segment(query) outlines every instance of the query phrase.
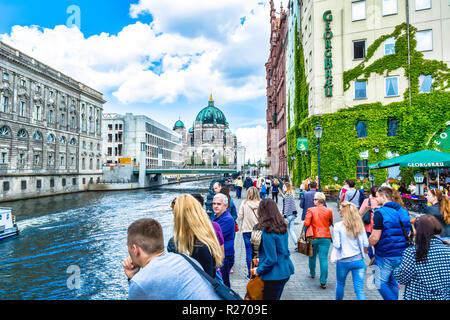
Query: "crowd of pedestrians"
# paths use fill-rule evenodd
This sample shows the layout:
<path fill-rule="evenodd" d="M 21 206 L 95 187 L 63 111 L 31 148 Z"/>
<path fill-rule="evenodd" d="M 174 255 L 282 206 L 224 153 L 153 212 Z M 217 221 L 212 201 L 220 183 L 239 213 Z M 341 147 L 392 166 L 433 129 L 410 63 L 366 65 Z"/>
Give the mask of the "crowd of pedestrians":
<path fill-rule="evenodd" d="M 294 222 L 300 213 L 297 208 L 302 209 L 301 216 L 306 237 L 312 243 L 313 253 L 307 258 L 310 277 L 316 278 L 317 256 L 319 261 L 319 288 L 327 289 L 329 262 L 334 263 L 336 275 L 335 300 L 343 300 L 347 274 L 352 273 L 353 287 L 357 300 L 365 300 L 364 284 L 368 267 L 372 270 L 374 284 L 382 298 L 386 300 L 399 300 L 399 285 L 405 285 L 404 300 L 450 300 L 450 245 L 450 200 L 438 188 L 427 191 L 427 198 L 431 205 L 427 209 L 426 214 L 412 218 L 406 209 L 399 192 L 385 183 L 381 187 L 373 186 L 366 197 L 363 189 L 356 189 L 354 180 L 346 180 L 338 196 L 338 211 L 342 221 L 334 223 L 332 210 L 328 208 L 326 195 L 320 191 L 317 177 L 313 181 L 310 176 L 300 185 L 300 197 L 296 198 L 293 186 L 287 181 L 276 177 L 271 179 L 240 176 L 228 186 L 216 181 L 213 185 L 212 217 L 208 215 L 204 207 L 204 198 L 199 194 L 183 195 L 173 200 L 171 206 L 173 214 L 173 235 L 165 249 L 161 225 L 154 219 L 141 219 L 132 223 L 128 229 L 127 245 L 129 256 L 122 263 L 124 271 L 129 281 L 129 299 L 196 300 L 214 300 L 223 298 L 205 277 L 194 269 L 191 262 L 201 267 L 208 276 L 231 289 L 230 277 L 235 261 L 235 243 L 237 232 L 241 232 L 245 249 L 246 276 L 248 280 L 257 275 L 264 281 L 263 300 L 279 300 L 288 281 L 296 271 L 290 255 L 289 247 L 290 238 L 297 252 L 298 237 L 294 231 Z M 245 188 L 245 198 L 237 209 L 232 199 L 230 185 L 234 187 L 236 198 L 240 199 Z M 261 234 L 259 242 L 255 245 L 252 236 L 257 230 Z M 277 206 L 279 195 L 282 201 L 282 211 Z M 253 257 L 258 257 L 256 265 L 252 265 Z M 369 262 L 366 266 L 365 259 L 367 254 Z"/>

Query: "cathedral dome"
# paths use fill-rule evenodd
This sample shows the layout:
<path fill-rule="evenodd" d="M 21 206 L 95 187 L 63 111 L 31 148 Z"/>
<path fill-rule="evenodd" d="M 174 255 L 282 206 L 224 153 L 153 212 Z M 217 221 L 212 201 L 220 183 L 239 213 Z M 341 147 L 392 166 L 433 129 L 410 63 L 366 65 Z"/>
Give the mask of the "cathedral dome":
<path fill-rule="evenodd" d="M 177 129 L 178 128 L 183 128 L 185 127 L 183 122 L 181 120 L 177 120 L 179 121 L 176 121 L 175 126 L 174 124 L 173 130 Z"/>
<path fill-rule="evenodd" d="M 203 124 L 221 124 L 227 126 L 228 126 L 228 123 L 225 116 L 221 110 L 214 106 L 214 102 L 212 99 L 212 94 L 209 102 L 208 106 L 201 110 L 197 116 L 195 121 L 197 122 L 201 122 Z"/>

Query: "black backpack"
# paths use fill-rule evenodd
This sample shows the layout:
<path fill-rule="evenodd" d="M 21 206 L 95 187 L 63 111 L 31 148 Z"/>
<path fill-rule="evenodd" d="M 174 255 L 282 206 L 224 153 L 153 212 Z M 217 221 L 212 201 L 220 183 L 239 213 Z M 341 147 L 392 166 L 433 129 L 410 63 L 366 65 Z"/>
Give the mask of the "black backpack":
<path fill-rule="evenodd" d="M 359 192 L 360 192 L 359 203 L 359 207 L 361 207 L 363 202 L 364 202 L 365 198 L 366 198 L 364 194 L 364 189 L 360 189 Z"/>

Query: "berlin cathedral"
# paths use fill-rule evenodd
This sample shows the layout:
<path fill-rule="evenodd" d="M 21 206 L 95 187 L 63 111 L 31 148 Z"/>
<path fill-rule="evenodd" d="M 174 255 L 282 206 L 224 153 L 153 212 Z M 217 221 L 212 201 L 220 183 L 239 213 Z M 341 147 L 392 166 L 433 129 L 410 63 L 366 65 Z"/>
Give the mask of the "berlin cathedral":
<path fill-rule="evenodd" d="M 229 125 L 223 112 L 214 105 L 214 101 L 211 94 L 207 107 L 203 108 L 198 114 L 191 128 L 186 133 L 186 128 L 183 122 L 179 120 L 175 123 L 173 130 L 182 136 L 183 146 L 183 152 L 184 162 L 186 165 L 225 166 L 229 166 L 236 165 L 237 157 L 237 137 L 229 130 Z"/>

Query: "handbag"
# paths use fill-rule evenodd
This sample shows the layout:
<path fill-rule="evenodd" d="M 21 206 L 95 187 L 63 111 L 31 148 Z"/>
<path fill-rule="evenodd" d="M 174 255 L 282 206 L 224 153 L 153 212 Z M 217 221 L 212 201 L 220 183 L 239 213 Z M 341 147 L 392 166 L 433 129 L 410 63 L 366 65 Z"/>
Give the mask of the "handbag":
<path fill-rule="evenodd" d="M 252 248 L 252 257 L 253 259 L 258 257 L 260 244 L 261 243 L 262 235 L 262 230 L 259 230 L 256 225 L 253 229 L 251 233 L 250 244 L 251 242 Z"/>
<path fill-rule="evenodd" d="M 246 288 L 246 294 L 244 299 L 247 300 L 263 300 L 264 282 L 261 278 L 260 276 L 252 275 L 251 276 Z M 255 268 L 257 259 L 252 259 L 251 268 Z"/>
<path fill-rule="evenodd" d="M 313 249 L 312 240 L 306 237 L 304 229 L 304 224 L 299 238 L 297 244 L 297 248 L 298 252 L 310 257 L 314 256 L 313 255 Z"/>
<path fill-rule="evenodd" d="M 415 245 L 414 240 L 414 236 L 411 231 L 411 233 L 410 236 L 407 235 L 404 227 L 402 222 L 400 218 L 399 217 L 399 221 L 403 232 L 403 234 L 405 238 L 407 247 L 411 247 Z"/>
<path fill-rule="evenodd" d="M 192 260 L 183 254 L 179 254 L 184 258 L 191 264 L 198 273 L 212 285 L 214 290 L 218 296 L 222 298 L 224 300 L 243 300 L 239 295 L 239 294 L 234 291 L 230 288 L 222 283 L 221 283 L 216 279 L 213 278 L 209 275 L 192 261 Z"/>
<path fill-rule="evenodd" d="M 373 210 L 371 207 L 371 201 L 369 198 L 369 204 L 368 202 L 369 207 L 365 210 L 362 216 L 363 223 L 366 225 L 369 225 L 371 223 Z"/>

